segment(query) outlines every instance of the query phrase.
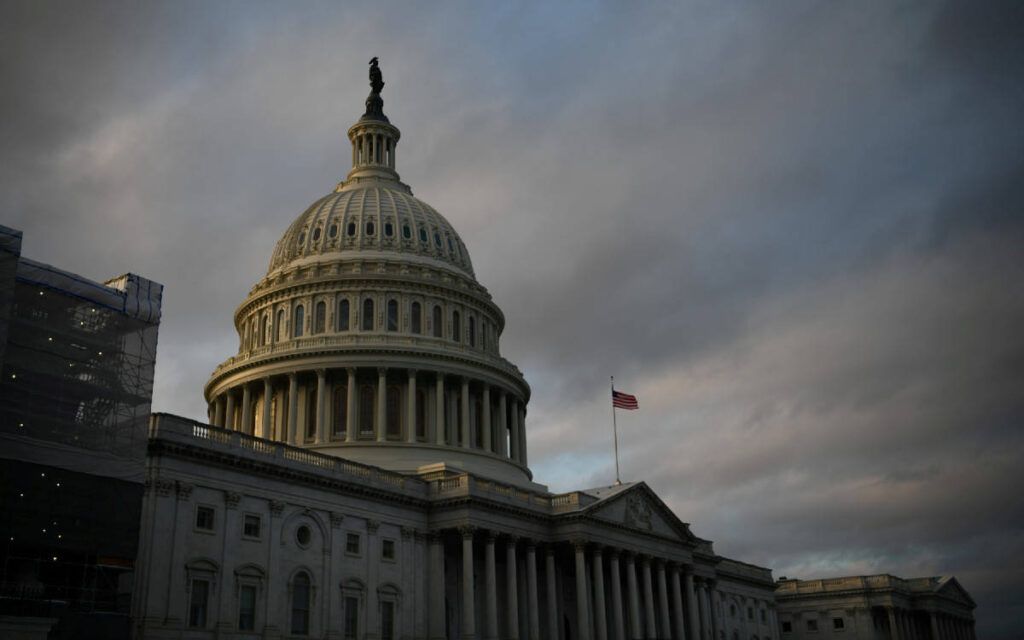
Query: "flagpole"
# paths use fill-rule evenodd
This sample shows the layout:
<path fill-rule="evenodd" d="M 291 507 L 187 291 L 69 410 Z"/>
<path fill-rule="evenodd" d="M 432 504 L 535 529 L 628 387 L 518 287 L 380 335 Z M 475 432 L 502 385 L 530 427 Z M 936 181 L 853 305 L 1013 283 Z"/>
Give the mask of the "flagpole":
<path fill-rule="evenodd" d="M 613 421 L 613 426 L 614 448 L 615 456 L 616 476 L 615 485 L 621 485 L 619 465 L 619 459 L 617 437 L 617 429 L 616 414 L 614 402 L 614 376 L 610 376 L 610 383 L 612 395 Z"/>

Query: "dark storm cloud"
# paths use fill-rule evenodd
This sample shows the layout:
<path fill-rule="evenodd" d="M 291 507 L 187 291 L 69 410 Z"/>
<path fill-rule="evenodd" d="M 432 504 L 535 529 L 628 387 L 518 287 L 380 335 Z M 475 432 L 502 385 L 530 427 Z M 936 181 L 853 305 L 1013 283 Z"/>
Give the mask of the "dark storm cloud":
<path fill-rule="evenodd" d="M 0 199 L 5 223 L 25 230 L 25 254 L 99 279 L 129 269 L 167 284 L 154 407 L 201 418 L 205 411 L 199 389 L 214 366 L 237 348 L 230 315 L 265 268 L 274 242 L 292 219 L 347 172 L 346 128 L 359 114 L 366 91 L 365 60 L 379 54 L 386 78 L 385 110 L 403 131 L 398 168 L 417 194 L 446 214 L 465 237 L 479 276 L 508 316 L 502 350 L 523 368 L 534 390 L 529 417 L 532 465 L 538 478 L 560 489 L 611 481 L 608 374 L 640 396 L 642 411 L 620 415 L 624 473 L 644 479 L 721 551 L 799 577 L 882 571 L 905 575 L 957 574 L 979 601 L 979 628 L 986 637 L 1010 637 L 1023 600 L 1024 510 L 1020 502 L 1024 368 L 1024 169 L 1023 10 L 1019 3 L 675 4 L 397 5 L 145 3 L 23 3 L 0 8 Z"/>

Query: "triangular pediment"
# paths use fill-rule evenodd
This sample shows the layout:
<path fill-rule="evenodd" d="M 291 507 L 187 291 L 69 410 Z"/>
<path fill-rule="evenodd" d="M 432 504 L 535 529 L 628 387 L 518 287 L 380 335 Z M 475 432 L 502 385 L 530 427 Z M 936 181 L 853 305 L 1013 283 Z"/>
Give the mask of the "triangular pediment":
<path fill-rule="evenodd" d="M 602 498 L 587 508 L 588 515 L 593 518 L 635 530 L 671 538 L 675 538 L 683 542 L 693 542 L 695 538 L 686 524 L 678 519 L 675 515 L 645 483 L 639 483 Z"/>
<path fill-rule="evenodd" d="M 969 594 L 960 584 L 955 577 L 950 576 L 942 579 L 936 591 L 943 596 L 951 599 L 970 607 L 977 606 Z"/>

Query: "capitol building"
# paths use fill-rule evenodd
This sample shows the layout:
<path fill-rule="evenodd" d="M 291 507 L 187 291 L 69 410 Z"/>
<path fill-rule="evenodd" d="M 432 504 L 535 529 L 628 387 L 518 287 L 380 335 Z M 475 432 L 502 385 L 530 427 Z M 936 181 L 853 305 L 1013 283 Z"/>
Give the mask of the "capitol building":
<path fill-rule="evenodd" d="M 580 639 L 779 640 L 771 570 L 718 555 L 642 481 L 552 494 L 529 470 L 527 416 L 531 390 L 518 368 L 500 354 L 505 315 L 475 275 L 469 251 L 451 224 L 435 209 L 417 198 L 396 172 L 400 131 L 383 112 L 381 71 L 373 59 L 366 111 L 348 130 L 353 168 L 331 192 L 315 200 L 288 227 L 269 256 L 269 266 L 233 315 L 240 348 L 214 370 L 204 389 L 209 408 L 208 424 L 156 413 L 151 422 L 132 613 L 136 638 L 254 638 L 562 640 Z"/>

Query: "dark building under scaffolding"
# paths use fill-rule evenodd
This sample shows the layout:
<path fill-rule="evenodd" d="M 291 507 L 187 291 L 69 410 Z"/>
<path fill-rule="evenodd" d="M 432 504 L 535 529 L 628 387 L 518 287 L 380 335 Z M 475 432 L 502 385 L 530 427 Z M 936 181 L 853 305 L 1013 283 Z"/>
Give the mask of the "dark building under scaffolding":
<path fill-rule="evenodd" d="M 148 417 L 150 413 L 162 286 L 130 273 L 101 284 L 21 256 L 21 232 L 0 226 L 0 501 L 0 529 L 0 637 L 101 638 L 128 637 L 127 608 L 138 536 Z"/>

